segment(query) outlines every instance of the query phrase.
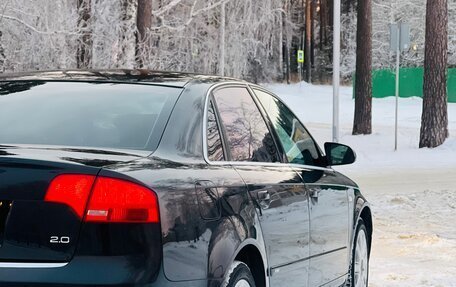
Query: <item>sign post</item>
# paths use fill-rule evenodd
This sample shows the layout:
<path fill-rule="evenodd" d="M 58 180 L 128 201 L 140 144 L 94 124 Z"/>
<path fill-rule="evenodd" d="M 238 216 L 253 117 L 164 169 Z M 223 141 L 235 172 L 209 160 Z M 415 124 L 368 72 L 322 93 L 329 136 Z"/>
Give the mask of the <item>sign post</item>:
<path fill-rule="evenodd" d="M 396 97 L 395 106 L 395 141 L 394 150 L 397 151 L 398 147 L 398 115 L 400 78 L 400 53 L 409 49 L 410 45 L 410 26 L 405 23 L 401 22 L 390 24 L 390 49 L 396 52 L 396 62 L 395 85 L 395 99 Z"/>
<path fill-rule="evenodd" d="M 302 50 L 298 50 L 297 60 L 298 64 L 299 72 L 300 84 L 301 86 L 302 78 L 302 66 L 304 62 L 304 51 Z"/>

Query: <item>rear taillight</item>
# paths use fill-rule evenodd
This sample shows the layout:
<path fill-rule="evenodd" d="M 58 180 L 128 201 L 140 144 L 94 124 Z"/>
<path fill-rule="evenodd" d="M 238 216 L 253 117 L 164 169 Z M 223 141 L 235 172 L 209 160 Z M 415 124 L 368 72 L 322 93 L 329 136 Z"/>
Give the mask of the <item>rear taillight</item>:
<path fill-rule="evenodd" d="M 159 222 L 159 217 L 158 202 L 156 194 L 151 190 L 138 184 L 129 181 L 118 179 L 105 177 L 85 175 L 60 175 L 53 180 L 46 194 L 45 200 L 51 202 L 63 203 L 71 207 L 79 217 L 89 222 L 108 222 L 131 223 L 155 223 Z"/>
<path fill-rule="evenodd" d="M 65 204 L 73 209 L 76 214 L 81 218 L 83 218 L 88 198 L 89 198 L 91 189 L 96 177 L 91 175 L 63 174 L 65 175 L 60 175 L 53 179 L 48 189 L 45 197 L 45 201 Z"/>
<path fill-rule="evenodd" d="M 158 222 L 159 220 L 157 197 L 151 190 L 140 185 L 127 181 L 118 179 L 102 177 L 98 177 L 87 208 L 86 221 L 117 222 Z"/>

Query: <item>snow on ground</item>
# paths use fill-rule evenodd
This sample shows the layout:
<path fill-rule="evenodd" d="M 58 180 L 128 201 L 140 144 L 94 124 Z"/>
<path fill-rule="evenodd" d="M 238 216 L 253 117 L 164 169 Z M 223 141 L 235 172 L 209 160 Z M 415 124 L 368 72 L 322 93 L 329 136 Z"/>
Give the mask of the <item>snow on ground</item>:
<path fill-rule="evenodd" d="M 351 136 L 351 130 L 353 121 L 354 103 L 352 96 L 352 87 L 342 87 L 340 102 L 340 142 L 348 144 L 356 151 L 358 157 L 356 164 L 337 168 L 358 183 L 371 204 L 374 215 L 374 233 L 370 272 L 370 287 L 397 286 L 405 287 L 456 286 L 456 104 L 449 104 L 449 120 L 450 138 L 441 146 L 435 149 L 418 149 L 422 101 L 418 98 L 399 99 L 399 150 L 394 152 L 394 98 L 373 99 L 373 134 L 366 136 Z M 303 83 L 291 85 L 269 85 L 268 87 L 282 98 L 297 114 L 320 144 L 331 140 L 332 106 L 332 86 L 314 86 Z"/>

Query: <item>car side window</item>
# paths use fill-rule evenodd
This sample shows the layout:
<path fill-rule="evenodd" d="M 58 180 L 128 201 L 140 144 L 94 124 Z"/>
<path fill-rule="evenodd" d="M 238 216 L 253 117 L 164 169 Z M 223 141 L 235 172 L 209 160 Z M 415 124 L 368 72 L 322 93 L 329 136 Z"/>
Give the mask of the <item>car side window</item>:
<path fill-rule="evenodd" d="M 212 100 L 209 103 L 207 115 L 207 151 L 209 160 L 214 161 L 224 161 L 225 159 L 223 146 L 219 128 L 218 125 L 215 111 L 214 106 Z"/>
<path fill-rule="evenodd" d="M 213 93 L 227 142 L 227 147 L 232 161 L 276 162 L 279 161 L 277 149 L 273 138 L 259 110 L 252 97 L 246 88 L 238 87 L 231 87 L 217 90 Z"/>
<path fill-rule="evenodd" d="M 287 156 L 288 162 L 298 164 L 317 166 L 321 166 L 321 155 L 316 144 L 308 132 L 295 115 L 280 101 L 268 93 L 255 89 L 254 91 L 267 113 L 273 125 L 279 139 Z"/>

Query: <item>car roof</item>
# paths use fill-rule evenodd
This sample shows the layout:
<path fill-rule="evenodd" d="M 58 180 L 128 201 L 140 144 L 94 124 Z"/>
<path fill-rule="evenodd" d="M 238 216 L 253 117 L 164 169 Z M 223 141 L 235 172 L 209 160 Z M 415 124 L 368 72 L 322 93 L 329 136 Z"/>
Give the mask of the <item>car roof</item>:
<path fill-rule="evenodd" d="M 214 83 L 231 81 L 240 81 L 240 80 L 232 78 L 199 74 L 176 72 L 157 71 L 142 69 L 110 69 L 106 70 L 58 70 L 38 71 L 14 73 L 8 73 L 0 74 L 0 82 L 9 81 L 60 81 L 103 82 L 111 82 L 134 83 L 160 85 L 176 87 L 185 87 L 189 82 L 196 81 L 201 81 L 207 83 Z"/>

